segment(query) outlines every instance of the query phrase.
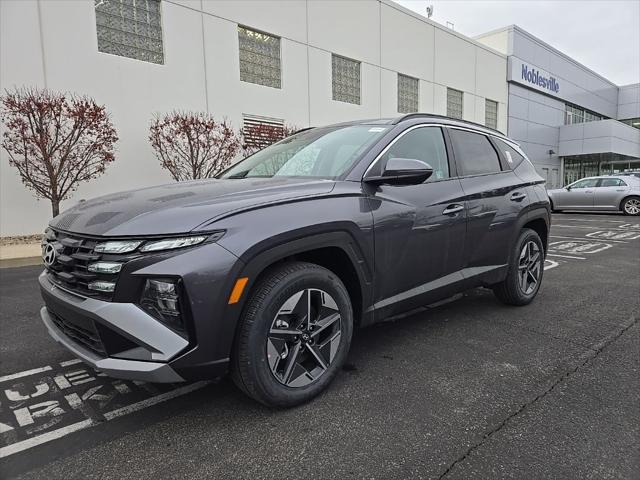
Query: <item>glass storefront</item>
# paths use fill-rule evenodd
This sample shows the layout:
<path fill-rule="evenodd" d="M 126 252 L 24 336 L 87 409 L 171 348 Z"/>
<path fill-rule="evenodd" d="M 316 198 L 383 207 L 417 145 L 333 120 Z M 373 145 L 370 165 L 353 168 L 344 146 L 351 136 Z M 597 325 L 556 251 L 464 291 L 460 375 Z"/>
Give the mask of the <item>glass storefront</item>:
<path fill-rule="evenodd" d="M 625 158 L 620 155 L 609 153 L 604 153 L 600 154 L 594 154 L 564 157 L 563 161 L 564 181 L 564 186 L 585 177 L 620 173 L 628 171 L 640 171 L 640 159 L 634 158 Z"/>

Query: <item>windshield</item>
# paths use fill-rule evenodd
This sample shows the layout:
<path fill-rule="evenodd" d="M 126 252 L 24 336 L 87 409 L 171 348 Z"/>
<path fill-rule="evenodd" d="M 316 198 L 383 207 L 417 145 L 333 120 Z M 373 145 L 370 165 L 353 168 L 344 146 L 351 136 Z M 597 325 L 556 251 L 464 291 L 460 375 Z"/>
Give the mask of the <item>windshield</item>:
<path fill-rule="evenodd" d="M 389 126 L 355 125 L 353 126 L 317 128 L 298 133 L 266 148 L 245 159 L 223 173 L 219 178 L 282 177 L 312 177 L 333 179 L 344 174 L 367 148 L 377 141 Z"/>

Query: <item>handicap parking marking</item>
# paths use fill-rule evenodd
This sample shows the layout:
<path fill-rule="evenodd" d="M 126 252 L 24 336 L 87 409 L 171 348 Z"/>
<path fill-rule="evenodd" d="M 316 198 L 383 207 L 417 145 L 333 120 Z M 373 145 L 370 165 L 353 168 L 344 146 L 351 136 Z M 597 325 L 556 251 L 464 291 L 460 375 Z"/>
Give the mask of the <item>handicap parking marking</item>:
<path fill-rule="evenodd" d="M 617 226 L 617 228 L 624 229 L 640 230 L 640 223 L 636 224 L 628 223 L 627 223 Z"/>
<path fill-rule="evenodd" d="M 549 251 L 558 256 L 557 254 L 592 254 L 601 252 L 612 247 L 612 244 L 599 242 L 594 242 L 586 240 L 563 240 L 561 241 L 551 242 L 548 247 Z M 585 259 L 582 257 L 578 257 L 576 258 Z"/>
<path fill-rule="evenodd" d="M 55 366 L 46 366 L 0 377 L 0 459 L 64 436 L 76 431 L 97 425 L 199 389 L 211 382 L 205 381 L 188 384 L 155 384 L 110 378 L 77 360 L 71 360 Z"/>
<path fill-rule="evenodd" d="M 559 262 L 553 260 L 547 259 L 545 259 L 544 266 L 544 270 L 546 271 L 554 268 L 558 266 L 559 266 Z"/>
<path fill-rule="evenodd" d="M 640 232 L 630 231 L 597 231 L 584 235 L 587 237 L 591 238 L 619 240 L 634 240 L 640 238 Z"/>

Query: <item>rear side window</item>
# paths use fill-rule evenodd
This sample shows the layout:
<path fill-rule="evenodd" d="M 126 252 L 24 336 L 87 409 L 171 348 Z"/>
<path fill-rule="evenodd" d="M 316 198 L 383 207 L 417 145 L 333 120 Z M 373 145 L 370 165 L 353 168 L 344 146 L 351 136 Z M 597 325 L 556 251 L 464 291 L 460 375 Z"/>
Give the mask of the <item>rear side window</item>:
<path fill-rule="evenodd" d="M 601 180 L 600 187 L 609 187 L 628 186 L 625 182 L 620 179 L 612 178 L 606 178 Z"/>
<path fill-rule="evenodd" d="M 590 178 L 592 179 L 585 179 L 578 181 L 573 184 L 570 185 L 571 188 L 590 188 L 595 187 L 598 183 L 599 179 L 595 178 Z"/>
<path fill-rule="evenodd" d="M 525 158 L 515 149 L 505 142 L 499 139 L 495 139 L 497 145 L 506 159 L 510 168 L 513 169 L 522 162 Z"/>
<path fill-rule="evenodd" d="M 498 154 L 486 136 L 481 134 L 455 129 L 449 130 L 457 165 L 461 175 L 471 175 L 486 174 L 500 172 L 501 170 Z"/>
<path fill-rule="evenodd" d="M 381 159 L 381 164 L 385 165 L 390 158 L 404 158 L 420 160 L 425 162 L 433 168 L 433 173 L 429 180 L 430 181 L 447 178 L 450 176 L 447 155 L 442 130 L 437 127 L 419 127 L 408 132 L 398 139 L 387 151 Z"/>

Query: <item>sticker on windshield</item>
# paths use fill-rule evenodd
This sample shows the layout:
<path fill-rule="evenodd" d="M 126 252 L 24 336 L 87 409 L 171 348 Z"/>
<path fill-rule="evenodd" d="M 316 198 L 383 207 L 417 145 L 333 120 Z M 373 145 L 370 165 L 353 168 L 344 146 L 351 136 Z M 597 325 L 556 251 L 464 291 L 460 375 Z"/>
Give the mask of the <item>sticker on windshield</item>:
<path fill-rule="evenodd" d="M 513 163 L 513 160 L 511 155 L 509 151 L 505 151 L 505 154 L 508 162 L 511 164 Z"/>
<path fill-rule="evenodd" d="M 369 129 L 368 132 L 381 132 L 385 130 L 385 128 L 383 127 L 373 127 Z"/>

